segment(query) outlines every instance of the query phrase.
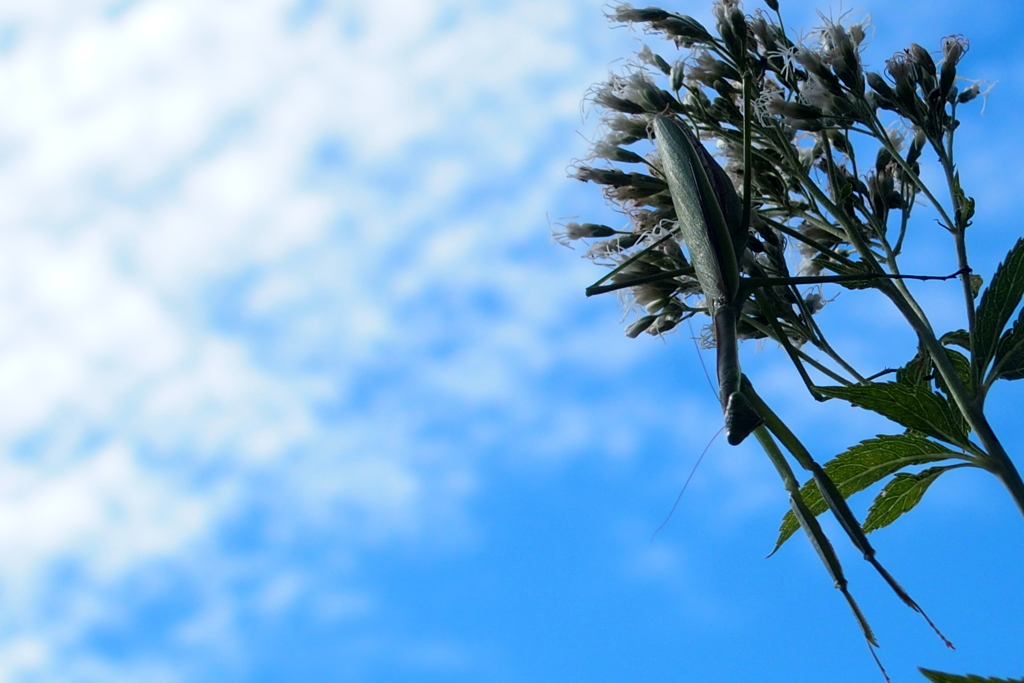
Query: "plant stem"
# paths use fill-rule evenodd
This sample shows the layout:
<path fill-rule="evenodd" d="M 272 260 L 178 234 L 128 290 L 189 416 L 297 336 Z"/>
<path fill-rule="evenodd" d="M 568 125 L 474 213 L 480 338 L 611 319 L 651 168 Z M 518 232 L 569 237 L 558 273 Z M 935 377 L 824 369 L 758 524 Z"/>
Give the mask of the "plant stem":
<path fill-rule="evenodd" d="M 971 352 L 971 389 L 983 405 L 985 394 L 980 380 L 984 368 L 979 367 L 974 349 L 976 349 L 976 313 L 973 288 L 970 279 L 970 272 L 966 246 L 966 222 L 963 218 L 963 210 L 957 190 L 959 184 L 956 179 L 952 159 L 952 130 L 949 134 L 950 148 L 946 154 L 939 154 L 945 172 L 946 180 L 957 221 L 954 227 L 954 233 L 958 263 L 959 267 L 965 270 L 961 278 L 967 316 Z"/>
<path fill-rule="evenodd" d="M 972 430 L 977 435 L 988 455 L 980 464 L 994 474 L 1003 484 L 1024 516 L 1024 481 L 992 429 L 980 408 L 974 401 L 960 380 L 944 348 L 935 335 L 924 313 L 901 280 L 881 280 L 878 287 L 898 308 L 918 335 L 920 341 L 928 350 L 952 397 Z M 800 181 L 833 215 L 847 232 L 851 243 L 865 261 L 877 270 L 882 271 L 873 253 L 857 231 L 855 225 L 841 208 L 835 205 L 804 172 Z M 889 149 L 896 159 L 936 207 L 945 220 L 949 220 L 944 210 L 895 149 Z M 885 145 L 891 148 L 891 144 L 884 132 L 880 137 Z M 824 140 L 824 146 L 831 159 L 828 142 Z"/>
<path fill-rule="evenodd" d="M 956 372 L 943 346 L 938 340 L 928 322 L 917 315 L 915 308 L 906 298 L 910 294 L 895 290 L 898 283 L 885 282 L 880 288 L 898 308 L 916 332 L 920 341 L 927 349 L 951 396 L 972 430 L 977 436 L 986 452 L 987 457 L 978 460 L 978 465 L 989 471 L 999 479 L 1010 494 L 1020 512 L 1024 517 L 1024 480 L 995 434 L 980 407 L 964 386 Z"/>

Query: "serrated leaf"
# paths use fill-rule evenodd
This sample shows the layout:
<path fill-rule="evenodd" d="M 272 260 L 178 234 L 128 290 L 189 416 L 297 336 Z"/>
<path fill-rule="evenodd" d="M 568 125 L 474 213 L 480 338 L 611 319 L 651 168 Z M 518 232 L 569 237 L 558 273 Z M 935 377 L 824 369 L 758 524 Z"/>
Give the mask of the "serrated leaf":
<path fill-rule="evenodd" d="M 931 355 L 924 349 L 920 349 L 913 359 L 896 371 L 896 379 L 899 383 L 914 386 L 923 384 L 927 385 L 929 380 L 934 379 L 937 385 L 948 395 L 948 390 L 932 359 Z M 971 385 L 971 362 L 966 356 L 955 350 L 946 348 L 946 354 L 961 382 L 969 389 Z"/>
<path fill-rule="evenodd" d="M 897 382 L 913 386 L 924 384 L 931 373 L 932 367 L 930 356 L 924 350 L 919 350 L 917 354 L 905 365 L 897 370 L 896 375 Z"/>
<path fill-rule="evenodd" d="M 969 359 L 965 356 L 957 351 L 947 348 L 945 351 L 956 373 L 960 380 L 969 391 L 971 387 L 971 364 Z M 936 370 L 934 374 L 936 383 L 942 391 L 949 395 L 949 392 L 941 376 Z"/>
<path fill-rule="evenodd" d="M 995 361 L 991 371 L 993 380 L 1001 378 L 1011 380 L 1024 379 L 1024 310 L 1022 310 L 1012 328 L 1005 333 L 1000 340 L 995 356 Z"/>
<path fill-rule="evenodd" d="M 950 413 L 953 417 L 954 423 L 961 433 L 966 434 L 970 432 L 970 426 L 966 418 L 961 411 L 955 400 L 950 396 L 946 396 L 941 398 L 945 403 Z"/>
<path fill-rule="evenodd" d="M 917 505 L 930 485 L 944 472 L 964 465 L 953 465 L 951 466 L 932 467 L 915 474 L 899 473 L 886 485 L 873 502 L 863 525 L 866 534 L 890 524 Z"/>
<path fill-rule="evenodd" d="M 954 367 L 955 370 L 962 383 L 968 388 L 970 388 L 972 379 L 971 374 L 971 363 L 967 356 L 951 349 L 946 349 L 946 353 Z"/>
<path fill-rule="evenodd" d="M 1024 683 L 1024 679 L 1020 678 L 1016 679 L 995 678 L 993 677 L 984 678 L 973 674 L 957 675 L 930 670 L 918 667 L 920 672 L 933 683 Z"/>
<path fill-rule="evenodd" d="M 955 345 L 970 351 L 970 336 L 967 330 L 960 329 L 948 332 L 940 337 L 940 342 L 945 345 Z"/>
<path fill-rule="evenodd" d="M 953 397 L 937 368 L 933 372 L 936 384 L 945 394 L 945 402 L 959 431 L 965 434 L 970 432 L 969 424 Z M 970 391 L 972 384 L 970 359 L 953 349 L 945 348 L 945 352 L 962 384 Z"/>
<path fill-rule="evenodd" d="M 903 426 L 954 444 L 966 445 L 967 434 L 944 398 L 922 385 L 913 386 L 896 382 L 846 386 L 824 386 L 817 389 L 826 397 L 844 399 L 856 406 L 874 411 Z"/>
<path fill-rule="evenodd" d="M 1020 238 L 1008 254 L 1004 261 L 998 266 L 989 286 L 982 295 L 977 309 L 975 335 L 977 360 L 980 368 L 985 369 L 996 353 L 998 343 L 1005 327 L 1024 295 L 1024 238 Z"/>
<path fill-rule="evenodd" d="M 957 453 L 920 435 L 909 433 L 898 435 L 882 435 L 861 442 L 825 464 L 823 468 L 843 497 L 847 498 L 905 467 L 930 463 L 957 457 Z M 801 490 L 803 500 L 814 515 L 822 514 L 828 507 L 813 479 L 804 484 Z M 791 511 L 784 516 L 775 548 L 776 550 L 800 527 L 795 516 Z"/>

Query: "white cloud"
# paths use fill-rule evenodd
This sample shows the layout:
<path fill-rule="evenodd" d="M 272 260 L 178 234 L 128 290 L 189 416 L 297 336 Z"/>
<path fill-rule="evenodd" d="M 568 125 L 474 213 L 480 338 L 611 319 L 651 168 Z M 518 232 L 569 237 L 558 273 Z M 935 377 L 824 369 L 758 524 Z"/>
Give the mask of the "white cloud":
<path fill-rule="evenodd" d="M 0 387 L 0 437 L 5 448 L 0 479 L 0 592 L 20 599 L 0 612 L 0 632 L 25 634 L 0 650 L 0 678 L 81 680 L 162 679 L 182 673 L 168 659 L 113 661 L 90 651 L 85 638 L 94 627 L 132 624 L 132 603 L 120 597 L 138 577 L 167 573 L 199 591 L 199 605 L 181 622 L 176 643 L 230 648 L 246 609 L 278 614 L 313 588 L 289 566 L 288 546 L 313 528 L 339 542 L 342 557 L 393 539 L 415 539 L 441 524 L 445 541 L 472 536 L 458 505 L 477 488 L 473 446 L 533 424 L 572 445 L 599 439 L 572 407 L 554 422 L 521 403 L 535 392 L 530 383 L 565 355 L 548 348 L 551 335 L 585 334 L 565 317 L 565 277 L 513 254 L 531 244 L 556 190 L 551 133 L 574 117 L 577 92 L 603 69 L 582 63 L 575 6 L 535 2 L 489 6 L 446 2 L 339 3 L 291 26 L 288 2 L 149 1 L 114 10 L 106 3 L 63 2 L 7 4 L 0 19 L 18 26 L 18 39 L 0 67 Z M 234 563 L 220 536 L 256 509 L 269 515 L 260 562 Z M 426 437 L 429 426 L 483 408 L 505 415 L 489 427 L 466 425 L 458 437 Z M 372 609 L 369 597 L 335 587 L 321 607 L 326 618 L 355 617 Z M 247 599 L 232 588 L 248 571 L 263 588 Z M 65 606 L 44 609 L 59 594 Z"/>
<path fill-rule="evenodd" d="M 572 252 L 542 254 L 544 215 L 565 191 L 564 165 L 584 144 L 571 135 L 584 87 L 606 71 L 608 44 L 633 38 L 605 31 L 599 3 L 531 0 L 491 4 L 437 0 L 338 1 L 297 22 L 290 1 L 151 0 L 126 4 L 52 0 L 4 4 L 0 20 L 17 26 L 18 39 L 0 62 L 0 486 L 0 635 L 0 678 L 7 680 L 171 680 L 210 649 L 237 655 L 247 614 L 273 618 L 306 599 L 324 619 L 356 619 L 374 611 L 375 599 L 344 583 L 362 548 L 398 544 L 464 542 L 476 532 L 460 505 L 483 485 L 477 460 L 514 438 L 518 457 L 552 463 L 568 452 L 630 458 L 647 434 L 699 448 L 720 416 L 701 384 L 698 404 L 666 400 L 649 387 L 659 378 L 630 372 L 657 342 L 623 340 L 605 318 L 608 304 L 582 301 L 579 286 L 596 274 Z M 186 651 L 116 661 L 91 651 L 86 636 L 99 626 L 132 627 L 131 582 L 162 576 L 195 601 L 166 646 Z M 721 506 L 744 513 L 773 495 L 744 452 L 732 452 L 709 470 L 735 500 Z M 295 566 L 289 551 L 308 538 L 332 549 L 319 559 L 341 578 L 328 587 Z M 561 367 L 614 384 L 620 395 L 582 396 L 542 381 Z M 675 571 L 683 559 L 659 545 L 639 556 L 636 571 L 652 577 Z M 425 643 L 420 664 L 454 668 L 469 658 L 457 645 Z M 250 516 L 263 516 L 255 551 L 233 549 L 223 538 Z M 691 353 L 684 334 L 671 340 L 680 355 Z"/>
<path fill-rule="evenodd" d="M 139 558 L 161 558 L 178 552 L 205 531 L 216 508 L 216 497 L 187 495 L 175 485 L 173 473 L 148 470 L 123 445 L 112 445 L 69 465 L 20 464 L 8 463 L 0 490 L 0 566 L 6 580 L 21 588 L 44 589 L 33 585 L 47 563 L 64 558 L 81 559 L 84 572 L 105 583 L 133 569 Z"/>

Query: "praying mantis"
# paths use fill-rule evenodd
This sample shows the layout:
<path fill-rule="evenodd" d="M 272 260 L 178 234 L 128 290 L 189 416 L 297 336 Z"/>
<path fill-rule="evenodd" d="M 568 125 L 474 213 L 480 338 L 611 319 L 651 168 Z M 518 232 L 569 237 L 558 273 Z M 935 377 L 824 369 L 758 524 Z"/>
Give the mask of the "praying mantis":
<path fill-rule="evenodd" d="M 923 611 L 876 558 L 876 553 L 842 494 L 804 446 L 755 391 L 740 369 L 738 353 L 737 326 L 744 303 L 753 295 L 762 307 L 766 306 L 757 292 L 763 287 L 870 278 L 861 275 L 808 278 L 743 278 L 739 267 L 746 245 L 752 206 L 748 187 L 742 204 L 728 176 L 682 120 L 672 115 L 655 115 L 651 127 L 678 222 L 679 231 L 688 248 L 694 272 L 704 294 L 706 312 L 711 318 L 717 356 L 716 369 L 728 443 L 736 446 L 752 433 L 775 465 L 788 493 L 793 513 L 852 610 L 881 669 L 882 665 L 873 651 L 878 642 L 853 596 L 834 548 L 800 495 L 799 485 L 776 440 L 780 441 L 800 465 L 811 474 L 823 497 L 851 541 L 906 605 L 920 613 L 948 647 L 953 647 Z M 744 125 L 745 152 L 749 153 L 749 125 Z M 926 276 L 912 276 L 918 279 L 932 279 Z"/>

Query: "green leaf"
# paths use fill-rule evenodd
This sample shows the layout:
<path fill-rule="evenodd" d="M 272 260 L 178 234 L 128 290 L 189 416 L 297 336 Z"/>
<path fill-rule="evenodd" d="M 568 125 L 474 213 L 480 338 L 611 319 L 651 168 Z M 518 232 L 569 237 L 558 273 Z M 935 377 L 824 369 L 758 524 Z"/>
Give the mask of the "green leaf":
<path fill-rule="evenodd" d="M 995 356 L 995 360 L 991 373 L 991 380 L 1002 378 L 1010 380 L 1024 379 L 1024 311 L 1022 311 L 1015 322 L 1012 328 L 1005 333 L 1000 340 Z"/>
<path fill-rule="evenodd" d="M 958 228 L 966 229 L 971 224 L 971 220 L 975 213 L 976 201 L 965 193 L 961 186 L 959 172 L 954 175 L 952 191 L 957 201 L 956 202 L 955 220 Z"/>
<path fill-rule="evenodd" d="M 940 337 L 940 342 L 945 345 L 955 345 L 970 351 L 970 336 L 967 330 L 960 329 L 958 330 L 948 332 Z"/>
<path fill-rule="evenodd" d="M 937 368 L 929 357 L 929 374 L 936 384 L 945 394 L 944 400 L 959 433 L 969 433 L 970 429 L 969 423 L 957 404 Z M 945 352 L 962 384 L 970 391 L 972 384 L 972 370 L 970 360 L 965 356 L 956 350 L 945 348 Z"/>
<path fill-rule="evenodd" d="M 953 417 L 954 422 L 960 433 L 967 434 L 971 431 L 970 426 L 966 418 L 961 411 L 955 400 L 950 396 L 946 396 L 942 398 L 945 403 L 950 413 Z"/>
<path fill-rule="evenodd" d="M 934 379 L 937 385 L 948 395 L 949 393 L 935 365 L 929 352 L 922 348 L 906 365 L 898 369 L 896 373 L 897 382 L 911 386 L 922 385 L 927 385 L 930 380 Z M 961 382 L 969 389 L 971 385 L 971 362 L 966 356 L 955 350 L 946 348 L 946 354 Z"/>
<path fill-rule="evenodd" d="M 930 356 L 923 350 L 919 350 L 917 354 L 905 365 L 897 370 L 896 375 L 897 382 L 913 386 L 925 384 L 932 370 L 932 365 Z"/>
<path fill-rule="evenodd" d="M 1024 238 L 1020 238 L 997 269 L 989 286 L 982 295 L 976 314 L 976 358 L 980 368 L 985 369 L 996 353 L 1001 334 L 1024 295 Z"/>
<path fill-rule="evenodd" d="M 960 352 L 947 347 L 945 355 L 949 356 L 949 361 L 953 363 L 953 368 L 956 372 L 956 377 L 961 378 L 961 382 L 969 389 L 971 388 L 971 360 L 967 356 Z"/>
<path fill-rule="evenodd" d="M 945 395 L 944 400 L 954 420 L 959 431 L 966 434 L 970 431 L 968 422 L 953 398 L 945 382 L 935 366 L 931 363 L 929 371 L 935 382 Z M 971 363 L 967 357 L 955 350 L 946 348 L 945 352 L 962 384 L 970 391 L 971 387 Z"/>
<path fill-rule="evenodd" d="M 976 299 L 978 296 L 984 283 L 984 279 L 980 275 L 972 274 L 969 277 L 972 294 L 972 298 Z"/>
<path fill-rule="evenodd" d="M 957 375 L 966 388 L 971 389 L 971 364 L 969 359 L 964 355 L 952 349 L 946 349 L 946 353 Z M 949 393 L 940 375 L 935 371 L 936 382 L 940 388 L 948 394 Z"/>
<path fill-rule="evenodd" d="M 834 483 L 843 497 L 847 498 L 905 467 L 930 463 L 961 456 L 945 447 L 918 434 L 908 433 L 899 435 L 880 435 L 857 444 L 824 465 L 825 472 Z M 819 515 L 828 508 L 815 482 L 811 479 L 801 489 L 802 498 L 813 514 Z M 795 516 L 791 511 L 784 516 L 775 548 L 776 550 L 800 527 Z"/>
<path fill-rule="evenodd" d="M 966 464 L 948 466 L 932 467 L 915 474 L 897 473 L 878 495 L 869 510 L 863 527 L 866 534 L 890 524 L 917 505 L 930 485 L 943 473 L 949 470 L 965 466 Z"/>
<path fill-rule="evenodd" d="M 818 387 L 819 392 L 827 397 L 844 399 L 856 406 L 874 411 L 903 426 L 954 444 L 966 445 L 967 433 L 945 399 L 922 385 L 913 386 L 896 382 L 886 382 L 862 385 Z"/>
<path fill-rule="evenodd" d="M 940 672 L 919 667 L 920 672 L 933 683 L 1024 683 L 1024 678 L 1012 679 L 996 678 L 992 677 L 986 678 L 971 674 L 963 675 L 964 676 Z"/>

